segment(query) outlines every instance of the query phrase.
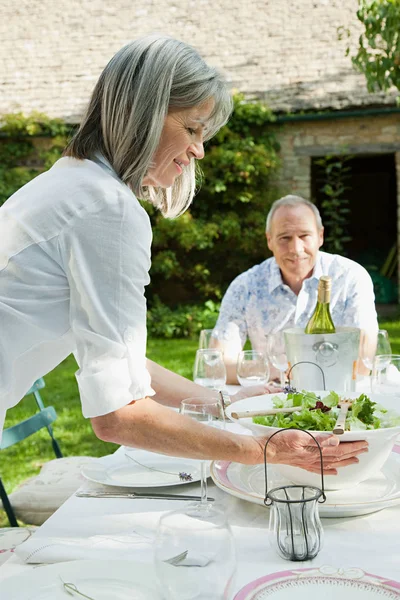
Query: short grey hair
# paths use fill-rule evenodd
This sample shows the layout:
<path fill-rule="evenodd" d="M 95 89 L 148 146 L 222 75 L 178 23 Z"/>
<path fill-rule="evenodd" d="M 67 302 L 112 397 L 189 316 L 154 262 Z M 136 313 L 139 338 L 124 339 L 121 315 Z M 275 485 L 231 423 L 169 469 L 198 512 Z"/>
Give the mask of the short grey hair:
<path fill-rule="evenodd" d="M 214 99 L 214 106 L 206 126 L 205 139 L 211 138 L 227 121 L 232 111 L 232 98 L 225 80 L 215 68 L 208 66 L 195 49 L 185 43 L 164 35 L 150 35 L 129 43 L 116 53 L 104 69 L 95 87 L 87 109 L 78 130 L 65 150 L 64 155 L 80 159 L 91 158 L 99 151 L 106 158 L 121 179 L 138 197 L 149 201 L 158 207 L 165 217 L 176 217 L 189 207 L 195 192 L 195 160 L 191 160 L 190 164 L 176 180 L 172 187 L 167 189 L 141 185 L 150 166 L 159 143 L 166 115 L 171 107 L 187 108 L 197 106 L 210 99 Z"/>
<path fill-rule="evenodd" d="M 284 206 L 295 207 L 300 205 L 304 205 L 310 208 L 314 214 L 318 230 L 321 230 L 323 227 L 322 220 L 318 209 L 315 204 L 306 199 L 296 195 L 287 195 L 277 200 L 272 204 L 266 220 L 266 232 L 269 233 L 271 232 L 271 225 L 272 219 L 275 213 L 280 207 Z"/>

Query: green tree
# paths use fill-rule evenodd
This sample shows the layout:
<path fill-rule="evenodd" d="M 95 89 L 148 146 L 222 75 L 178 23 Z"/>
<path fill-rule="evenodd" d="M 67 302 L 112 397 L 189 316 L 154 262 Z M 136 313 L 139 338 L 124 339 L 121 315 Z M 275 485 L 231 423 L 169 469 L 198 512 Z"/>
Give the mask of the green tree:
<path fill-rule="evenodd" d="M 363 26 L 363 31 L 360 36 L 357 53 L 352 58 L 352 62 L 359 71 L 365 75 L 369 92 L 374 92 L 378 90 L 386 91 L 394 86 L 400 91 L 400 0 L 359 0 L 359 8 L 356 16 Z M 338 37 L 342 37 L 345 32 L 342 27 Z M 349 47 L 346 54 L 350 53 Z"/>

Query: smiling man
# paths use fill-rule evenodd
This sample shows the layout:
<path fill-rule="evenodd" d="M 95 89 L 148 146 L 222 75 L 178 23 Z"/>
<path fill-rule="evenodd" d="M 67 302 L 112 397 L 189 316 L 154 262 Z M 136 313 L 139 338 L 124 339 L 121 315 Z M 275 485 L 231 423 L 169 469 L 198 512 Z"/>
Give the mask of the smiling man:
<path fill-rule="evenodd" d="M 314 204 L 298 196 L 288 195 L 274 202 L 267 217 L 266 234 L 268 246 L 274 256 L 238 276 L 230 285 L 223 299 L 220 313 L 215 329 L 216 345 L 223 348 L 228 374 L 228 383 L 236 383 L 236 357 L 248 338 L 253 349 L 266 351 L 266 335 L 294 326 L 305 328 L 317 302 L 318 281 L 321 275 L 332 276 L 331 313 L 335 325 L 358 327 L 365 331 L 372 332 L 378 329 L 372 281 L 367 271 L 359 264 L 344 257 L 320 251 L 323 241 L 324 230 L 319 212 Z"/>

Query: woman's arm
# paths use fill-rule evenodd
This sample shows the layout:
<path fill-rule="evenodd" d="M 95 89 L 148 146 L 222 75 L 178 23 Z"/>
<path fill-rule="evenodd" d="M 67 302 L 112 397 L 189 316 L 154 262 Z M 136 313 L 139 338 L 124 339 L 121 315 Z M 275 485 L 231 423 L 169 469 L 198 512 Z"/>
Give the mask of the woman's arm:
<path fill-rule="evenodd" d="M 216 391 L 201 386 L 171 371 L 148 359 L 146 365 L 151 377 L 151 384 L 153 389 L 156 393 L 152 398 L 161 404 L 172 407 L 179 408 L 181 401 L 187 398 L 196 396 L 209 397 L 215 397 Z"/>
<path fill-rule="evenodd" d="M 236 434 L 209 427 L 159 404 L 150 398 L 145 398 L 134 402 L 112 413 L 91 419 L 94 432 L 102 440 L 128 446 L 140 448 L 173 456 L 183 456 L 196 459 L 217 460 L 225 460 L 248 464 L 258 464 L 263 462 L 264 447 L 268 437 L 257 437 Z M 298 466 L 318 473 L 320 459 L 314 443 L 310 443 L 310 437 L 298 431 L 291 431 L 285 436 L 276 436 L 268 446 L 268 460 L 273 463 L 286 463 Z M 358 462 L 357 455 L 368 450 L 366 441 L 340 444 L 337 436 L 323 435 L 319 440 L 323 449 L 323 454 L 326 460 L 325 474 L 336 474 L 339 467 Z"/>

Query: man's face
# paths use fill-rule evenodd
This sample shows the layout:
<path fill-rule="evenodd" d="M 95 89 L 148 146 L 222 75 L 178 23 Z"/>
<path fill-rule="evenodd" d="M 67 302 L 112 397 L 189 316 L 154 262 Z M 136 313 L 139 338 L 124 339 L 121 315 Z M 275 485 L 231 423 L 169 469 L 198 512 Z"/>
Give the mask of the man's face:
<path fill-rule="evenodd" d="M 310 276 L 315 265 L 318 250 L 323 242 L 323 228 L 318 230 L 314 214 L 308 206 L 304 205 L 292 206 L 283 206 L 277 209 L 272 219 L 270 231 L 267 235 L 268 247 L 273 253 L 277 263 L 282 273 L 283 279 L 289 282 L 295 280 L 303 280 Z"/>

